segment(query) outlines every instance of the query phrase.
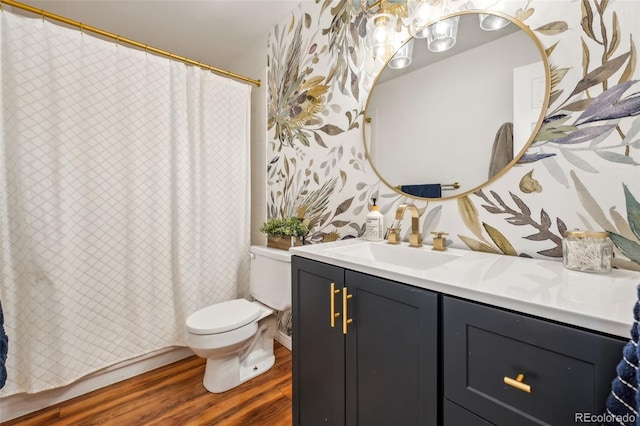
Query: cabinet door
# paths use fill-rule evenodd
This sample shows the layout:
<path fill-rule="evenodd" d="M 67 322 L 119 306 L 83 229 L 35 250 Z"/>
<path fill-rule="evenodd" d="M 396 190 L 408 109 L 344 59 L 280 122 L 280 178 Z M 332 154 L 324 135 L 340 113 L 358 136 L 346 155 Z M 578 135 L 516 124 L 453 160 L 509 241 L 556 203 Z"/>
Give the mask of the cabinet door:
<path fill-rule="evenodd" d="M 344 282 L 344 272 L 341 268 L 298 257 L 292 255 L 292 351 L 293 385 L 293 424 L 303 426 L 328 425 L 343 426 L 345 421 L 344 360 L 344 336 L 342 332 L 341 317 L 336 318 L 335 327 L 331 327 L 330 321 L 331 311 L 331 298 L 335 298 L 335 312 L 341 312 L 342 308 L 341 294 L 330 294 L 332 282 L 337 290 L 341 290 Z"/>
<path fill-rule="evenodd" d="M 347 301 L 347 315 L 354 321 L 348 325 L 346 339 L 346 359 L 347 425 L 384 426 L 397 425 L 410 426 L 438 424 L 438 390 L 437 357 L 438 351 L 437 330 L 438 306 L 436 293 L 352 271 L 345 271 L 345 286 L 352 298 Z"/>

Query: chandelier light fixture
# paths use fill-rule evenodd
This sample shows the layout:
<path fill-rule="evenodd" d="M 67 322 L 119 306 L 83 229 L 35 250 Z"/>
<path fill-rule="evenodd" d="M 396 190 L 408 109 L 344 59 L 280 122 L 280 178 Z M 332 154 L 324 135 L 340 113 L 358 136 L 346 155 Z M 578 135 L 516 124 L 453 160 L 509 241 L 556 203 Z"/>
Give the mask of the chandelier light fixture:
<path fill-rule="evenodd" d="M 486 31 L 493 31 L 501 29 L 505 27 L 509 24 L 508 20 L 498 16 L 485 14 L 479 14 L 479 24 L 482 29 Z M 469 2 L 468 7 L 483 10 L 490 10 L 498 12 L 502 12 L 505 7 L 504 0 L 474 0 Z"/>
<path fill-rule="evenodd" d="M 385 63 L 391 68 L 398 69 L 407 67 L 411 63 L 414 39 L 427 39 L 427 48 L 433 52 L 443 52 L 451 48 L 456 44 L 459 16 L 442 19 L 453 12 L 448 7 L 453 7 L 454 11 L 459 9 L 504 12 L 504 0 L 471 0 L 453 6 L 459 0 L 405 0 L 401 1 L 383 0 L 349 0 L 355 11 L 363 10 L 367 13 L 376 12 L 367 20 L 365 44 L 372 58 L 377 62 Z M 496 31 L 510 24 L 509 20 L 496 15 L 486 13 L 478 14 L 480 27 L 487 31 Z"/>
<path fill-rule="evenodd" d="M 438 21 L 427 27 L 427 46 L 430 51 L 435 52 L 442 52 L 452 48 L 456 42 L 459 20 L 459 16 L 455 16 L 450 18 Z"/>
<path fill-rule="evenodd" d="M 421 39 L 427 37 L 426 29 L 429 23 L 432 22 L 442 15 L 442 8 L 443 2 L 438 0 L 408 0 L 407 5 L 409 12 L 410 19 L 409 28 L 411 34 L 416 38 Z"/>
<path fill-rule="evenodd" d="M 396 29 L 396 17 L 382 9 L 367 22 L 367 45 L 370 51 L 376 60 L 388 61 L 391 57 L 393 53 L 394 41 Z"/>
<path fill-rule="evenodd" d="M 479 14 L 480 28 L 487 31 L 493 31 L 501 29 L 505 27 L 509 24 L 508 20 L 498 16 L 485 14 Z"/>
<path fill-rule="evenodd" d="M 409 30 L 404 26 L 401 31 L 396 31 L 394 35 L 394 47 L 393 51 L 396 52 L 388 63 L 389 68 L 400 69 L 408 67 L 411 63 L 412 59 L 414 39 L 410 37 Z"/>

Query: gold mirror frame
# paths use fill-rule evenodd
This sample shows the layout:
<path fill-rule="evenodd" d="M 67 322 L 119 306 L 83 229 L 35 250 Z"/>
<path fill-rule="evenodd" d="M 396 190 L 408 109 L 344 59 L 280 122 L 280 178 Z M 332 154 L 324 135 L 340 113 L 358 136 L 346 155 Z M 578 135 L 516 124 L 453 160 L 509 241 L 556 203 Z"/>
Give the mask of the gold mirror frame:
<path fill-rule="evenodd" d="M 475 192 L 485 187 L 494 182 L 501 177 L 515 165 L 529 148 L 542 125 L 548 108 L 551 90 L 549 61 L 544 48 L 540 41 L 529 27 L 514 17 L 503 13 L 493 11 L 481 10 L 465 10 L 443 16 L 436 21 L 430 23 L 428 26 L 438 21 L 450 18 L 456 16 L 486 14 L 494 15 L 505 19 L 526 33 L 535 45 L 541 57 L 544 69 L 545 77 L 545 93 L 538 120 L 532 131 L 531 135 L 518 153 L 514 153 L 513 159 L 501 170 L 493 176 L 482 183 L 468 190 L 448 197 L 432 198 L 427 198 L 416 196 L 403 192 L 398 188 L 390 184 L 380 173 L 371 159 L 371 155 L 368 147 L 366 133 L 366 126 L 363 122 L 363 140 L 365 153 L 365 157 L 381 182 L 398 194 L 417 200 L 440 201 L 456 199 Z M 388 60 L 380 70 L 373 83 L 369 92 L 363 115 L 363 120 L 367 121 L 370 100 L 380 77 L 387 67 Z M 410 37 L 405 44 L 414 38 Z"/>

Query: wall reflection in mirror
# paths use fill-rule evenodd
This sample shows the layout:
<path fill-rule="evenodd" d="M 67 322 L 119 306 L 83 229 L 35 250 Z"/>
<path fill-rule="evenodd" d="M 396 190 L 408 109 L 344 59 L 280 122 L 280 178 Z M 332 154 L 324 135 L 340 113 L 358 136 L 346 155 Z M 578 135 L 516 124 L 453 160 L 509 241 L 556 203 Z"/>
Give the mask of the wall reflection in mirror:
<path fill-rule="evenodd" d="M 447 198 L 469 193 L 497 178 L 513 165 L 524 152 L 541 124 L 549 98 L 548 66 L 543 47 L 532 32 L 519 21 L 502 14 L 464 12 L 431 24 L 420 33 L 424 38 L 412 37 L 403 52 L 396 43 L 395 55 L 381 71 L 370 93 L 365 113 L 365 148 L 374 169 L 382 181 L 399 192 L 424 198 Z M 438 44 L 429 48 L 429 40 Z M 484 30 L 481 25 L 487 26 L 491 31 Z"/>

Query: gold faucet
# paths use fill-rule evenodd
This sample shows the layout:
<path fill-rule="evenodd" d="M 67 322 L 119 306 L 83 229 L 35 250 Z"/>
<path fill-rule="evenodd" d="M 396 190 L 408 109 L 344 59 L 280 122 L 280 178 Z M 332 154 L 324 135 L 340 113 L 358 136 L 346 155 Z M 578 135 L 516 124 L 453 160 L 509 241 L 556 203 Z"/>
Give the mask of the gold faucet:
<path fill-rule="evenodd" d="M 395 217 L 396 221 L 402 220 L 406 209 L 410 210 L 412 215 L 411 226 L 411 232 L 409 238 L 409 247 L 422 247 L 422 236 L 419 229 L 419 213 L 417 207 L 413 204 L 409 203 L 407 204 L 402 204 L 398 206 Z"/>

